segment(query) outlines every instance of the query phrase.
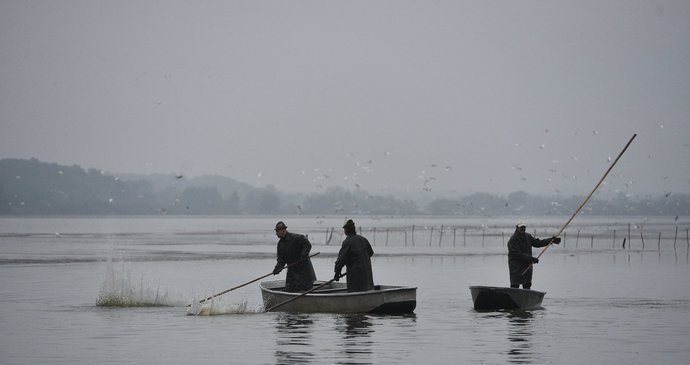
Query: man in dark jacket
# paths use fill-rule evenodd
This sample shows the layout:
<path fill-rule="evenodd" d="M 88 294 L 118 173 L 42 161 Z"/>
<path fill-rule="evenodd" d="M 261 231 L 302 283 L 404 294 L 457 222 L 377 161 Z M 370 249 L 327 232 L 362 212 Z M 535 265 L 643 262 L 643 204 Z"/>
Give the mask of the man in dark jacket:
<path fill-rule="evenodd" d="M 370 258 L 374 252 L 368 240 L 364 237 L 357 234 L 355 225 L 352 220 L 348 220 L 343 227 L 346 237 L 342 244 L 338 257 L 335 263 L 335 281 L 339 280 L 343 266 L 346 266 L 347 286 L 348 292 L 353 292 L 373 290 L 374 286 L 371 262 Z"/>
<path fill-rule="evenodd" d="M 508 241 L 508 260 L 510 276 L 510 284 L 511 288 L 519 288 L 520 284 L 526 289 L 530 289 L 532 282 L 532 275 L 533 271 L 531 265 L 535 264 L 539 262 L 538 258 L 532 256 L 532 247 L 543 247 L 552 242 L 558 244 L 562 239 L 555 237 L 547 239 L 539 239 L 535 238 L 530 234 L 526 232 L 526 225 L 523 223 L 517 223 L 515 232 Z"/>
<path fill-rule="evenodd" d="M 311 249 L 311 245 L 307 238 L 303 235 L 291 233 L 287 232 L 287 226 L 281 221 L 277 223 L 275 228 L 276 234 L 280 239 L 277 245 L 277 262 L 273 271 L 273 275 L 280 273 L 286 264 L 289 265 L 286 276 L 286 285 L 285 290 L 289 292 L 301 292 L 311 289 L 316 277 L 309 255 Z"/>

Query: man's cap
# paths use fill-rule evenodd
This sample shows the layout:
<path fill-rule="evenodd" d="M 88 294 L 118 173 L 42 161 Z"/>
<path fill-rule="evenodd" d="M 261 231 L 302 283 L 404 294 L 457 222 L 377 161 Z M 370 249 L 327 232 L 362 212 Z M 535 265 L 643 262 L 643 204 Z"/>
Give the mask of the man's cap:
<path fill-rule="evenodd" d="M 519 222 L 516 226 L 517 228 L 526 227 L 526 224 L 522 222 Z"/>
<path fill-rule="evenodd" d="M 347 220 L 343 227 L 343 228 L 350 227 L 350 226 L 353 227 L 355 226 L 355 224 L 352 219 L 348 219 L 350 220 Z"/>
<path fill-rule="evenodd" d="M 283 223 L 285 222 L 280 221 L 276 224 L 275 228 L 276 232 L 278 230 L 286 229 L 288 227 Z"/>

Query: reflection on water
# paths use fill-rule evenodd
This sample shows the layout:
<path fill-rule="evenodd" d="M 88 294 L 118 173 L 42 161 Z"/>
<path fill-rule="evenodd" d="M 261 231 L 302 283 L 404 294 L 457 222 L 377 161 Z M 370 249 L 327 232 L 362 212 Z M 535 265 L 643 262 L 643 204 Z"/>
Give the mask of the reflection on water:
<path fill-rule="evenodd" d="M 534 334 L 533 315 L 531 311 L 512 311 L 507 313 L 508 325 L 508 329 L 507 333 L 510 346 L 508 353 L 508 361 L 511 363 L 523 364 L 528 363 L 534 363 L 533 338 Z"/>
<path fill-rule="evenodd" d="M 377 351 L 383 347 L 399 347 L 396 351 L 387 355 L 388 363 L 409 363 L 419 339 L 416 333 L 416 315 L 337 314 L 321 313 L 276 313 L 274 359 L 275 364 L 370 364 L 377 363 L 381 354 Z M 380 328 L 387 328 L 389 331 L 376 331 Z"/>
<path fill-rule="evenodd" d="M 541 319 L 545 313 L 542 309 L 529 311 L 518 310 L 483 312 L 473 311 L 479 321 L 472 334 L 476 336 L 474 345 L 483 360 L 490 359 L 499 363 L 526 364 L 539 364 L 549 362 L 544 359 L 540 341 L 543 341 L 544 333 L 539 333 Z M 503 345 L 506 350 L 499 350 Z"/>
<path fill-rule="evenodd" d="M 354 363 L 363 364 L 372 363 L 371 355 L 373 342 L 371 336 L 374 332 L 373 325 L 369 316 L 364 314 L 350 314 L 337 317 L 335 325 L 336 330 L 342 334 L 342 342 L 337 345 L 341 350 L 342 358 L 347 359 L 347 363 Z"/>
<path fill-rule="evenodd" d="M 313 349 L 312 338 L 312 327 L 314 322 L 309 314 L 280 313 L 277 319 L 276 327 L 277 335 L 276 343 L 277 343 L 275 354 L 276 364 L 299 364 L 310 363 L 314 358 L 314 354 L 308 350 Z"/>

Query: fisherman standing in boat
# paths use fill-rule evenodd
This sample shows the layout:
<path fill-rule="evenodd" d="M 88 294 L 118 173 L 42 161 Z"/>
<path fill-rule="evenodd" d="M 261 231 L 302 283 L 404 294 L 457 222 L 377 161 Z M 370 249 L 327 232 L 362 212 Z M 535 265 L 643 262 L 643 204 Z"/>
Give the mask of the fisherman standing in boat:
<path fill-rule="evenodd" d="M 285 283 L 286 283 L 285 290 L 289 292 L 301 292 L 311 289 L 316 278 L 315 272 L 309 256 L 311 245 L 307 238 L 304 235 L 291 233 L 287 231 L 287 226 L 281 221 L 275 225 L 276 236 L 280 239 L 277 244 L 277 263 L 273 271 L 273 275 L 279 274 L 283 269 L 286 264 L 290 265 L 287 271 Z"/>
<path fill-rule="evenodd" d="M 526 232 L 526 225 L 521 222 L 516 225 L 516 229 L 514 233 L 508 241 L 508 258 L 510 277 L 510 288 L 519 288 L 520 284 L 525 289 L 530 289 L 532 284 L 532 277 L 533 271 L 531 265 L 539 263 L 539 259 L 532 256 L 532 247 L 543 247 L 552 242 L 556 244 L 560 243 L 561 239 L 557 237 L 553 237 L 548 239 L 538 239 Z"/>
<path fill-rule="evenodd" d="M 336 261 L 334 270 L 335 272 L 334 280 L 338 281 L 341 275 L 342 268 L 346 265 L 347 286 L 348 292 L 355 292 L 373 290 L 374 286 L 372 269 L 370 257 L 374 254 L 373 250 L 368 240 L 364 237 L 357 234 L 355 224 L 350 218 L 343 227 L 346 237 L 343 242 Z"/>

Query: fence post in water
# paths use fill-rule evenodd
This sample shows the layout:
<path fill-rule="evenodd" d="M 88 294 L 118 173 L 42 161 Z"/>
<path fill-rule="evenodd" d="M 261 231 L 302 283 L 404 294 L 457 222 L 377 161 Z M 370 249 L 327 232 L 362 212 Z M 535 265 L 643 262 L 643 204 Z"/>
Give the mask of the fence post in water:
<path fill-rule="evenodd" d="M 463 231 L 463 246 L 466 246 L 466 234 L 467 228 L 465 227 Z"/>
<path fill-rule="evenodd" d="M 615 248 L 616 231 L 614 228 L 613 233 L 613 239 L 612 248 Z"/>
<path fill-rule="evenodd" d="M 504 234 L 503 230 L 501 233 L 503 246 L 505 246 L 505 241 Z"/>
<path fill-rule="evenodd" d="M 408 244 L 407 243 L 407 234 L 406 230 L 403 230 L 404 236 L 404 240 L 405 246 L 406 248 Z"/>
<path fill-rule="evenodd" d="M 563 247 L 565 247 L 566 240 L 567 236 L 567 232 L 563 232 L 563 237 L 562 244 L 563 242 Z"/>
<path fill-rule="evenodd" d="M 386 228 L 386 237 L 385 246 L 388 246 L 389 234 L 389 230 L 390 229 Z"/>
<path fill-rule="evenodd" d="M 591 243 L 590 248 L 593 248 L 593 243 L 594 237 L 592 234 L 591 239 Z"/>
<path fill-rule="evenodd" d="M 376 227 L 374 227 L 372 232 L 373 238 L 373 244 L 375 247 L 376 243 Z"/>
<path fill-rule="evenodd" d="M 453 230 L 453 247 L 457 246 L 456 245 L 456 227 L 454 227 Z"/>
<path fill-rule="evenodd" d="M 645 245 L 643 237 L 643 233 L 644 232 L 640 231 L 641 242 L 642 244 L 642 248 L 644 251 Z"/>
<path fill-rule="evenodd" d="M 433 224 L 431 227 L 429 241 L 429 247 L 431 247 L 432 243 L 432 238 L 434 229 Z"/>
<path fill-rule="evenodd" d="M 580 231 L 578 228 L 577 232 L 576 241 L 576 248 L 578 248 L 579 243 L 579 239 Z"/>
<path fill-rule="evenodd" d="M 442 224 L 440 228 L 439 239 L 439 247 L 441 247 L 443 231 L 443 226 Z"/>
<path fill-rule="evenodd" d="M 481 244 L 483 248 L 484 246 L 485 230 L 483 227 L 482 232 L 482 239 Z"/>
<path fill-rule="evenodd" d="M 415 225 L 413 223 L 411 233 L 411 239 L 412 245 L 414 248 L 415 243 L 414 238 Z"/>
<path fill-rule="evenodd" d="M 628 242 L 631 243 L 631 232 L 630 234 L 631 229 L 631 225 L 632 224 L 628 223 Z"/>
<path fill-rule="evenodd" d="M 676 244 L 678 232 L 678 227 L 677 224 L 675 229 L 674 244 L 674 252 L 676 248 Z"/>
<path fill-rule="evenodd" d="M 329 232 L 329 228 L 326 228 L 326 240 L 325 244 L 328 246 L 332 238 L 333 234 L 333 228 L 330 229 L 330 235 Z"/>
<path fill-rule="evenodd" d="M 661 232 L 659 232 L 658 237 L 658 249 L 660 252 L 660 244 L 661 236 Z"/>

